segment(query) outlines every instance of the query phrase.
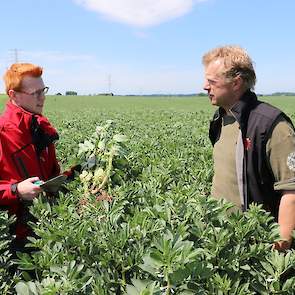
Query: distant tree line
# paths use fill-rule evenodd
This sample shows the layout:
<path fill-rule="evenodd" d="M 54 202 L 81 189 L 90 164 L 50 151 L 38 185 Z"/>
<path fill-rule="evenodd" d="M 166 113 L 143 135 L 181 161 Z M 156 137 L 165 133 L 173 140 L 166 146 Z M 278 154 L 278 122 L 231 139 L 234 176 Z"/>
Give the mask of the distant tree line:
<path fill-rule="evenodd" d="M 160 97 L 158 96 L 167 97 L 192 97 L 190 96 L 206 97 L 207 95 L 207 93 L 201 92 L 197 93 L 179 94 L 156 94 L 158 93 L 152 94 L 140 94 L 142 95 L 134 94 L 128 94 L 125 96 L 136 96 L 155 97 Z M 295 92 L 273 92 L 275 93 L 267 94 L 263 94 L 257 93 L 258 96 L 295 96 Z M 110 92 L 112 93 L 101 93 L 89 94 L 89 96 L 114 96 L 114 93 Z M 65 95 L 77 95 L 79 94 L 75 91 L 67 91 L 66 90 Z M 60 92 L 58 93 L 55 94 L 57 95 L 62 95 Z M 124 96 L 126 95 L 121 95 Z"/>
<path fill-rule="evenodd" d="M 89 96 L 114 96 L 114 94 L 112 93 L 99 93 L 95 94 L 89 94 Z M 66 91 L 65 94 L 67 96 L 72 96 L 74 95 L 75 96 L 79 94 L 75 91 Z M 59 92 L 54 95 L 61 95 L 63 94 Z"/>
<path fill-rule="evenodd" d="M 73 91 L 67 91 L 66 90 L 65 95 L 77 95 L 77 92 Z"/>
<path fill-rule="evenodd" d="M 274 92 L 276 93 L 272 93 L 271 96 L 295 96 L 295 92 Z"/>

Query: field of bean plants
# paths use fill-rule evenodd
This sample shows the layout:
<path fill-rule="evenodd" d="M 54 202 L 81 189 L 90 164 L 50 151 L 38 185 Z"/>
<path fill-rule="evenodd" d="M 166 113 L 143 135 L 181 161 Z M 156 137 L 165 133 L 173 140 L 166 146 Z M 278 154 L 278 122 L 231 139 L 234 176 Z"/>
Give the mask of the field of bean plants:
<path fill-rule="evenodd" d="M 66 185 L 67 191 L 54 198 L 41 196 L 32 203 L 31 211 L 38 221 L 31 225 L 39 238 L 31 238 L 31 245 L 37 249 L 32 255 L 20 254 L 17 260 L 11 261 L 7 245 L 10 239 L 7 227 L 11 221 L 5 212 L 0 211 L 0 293 L 21 295 L 96 294 L 158 295 L 162 294 L 205 295 L 294 294 L 295 286 L 295 250 L 282 253 L 271 249 L 272 242 L 279 238 L 277 226 L 261 207 L 254 205 L 244 214 L 238 212 L 229 213 L 230 204 L 224 201 L 217 201 L 209 196 L 212 176 L 212 150 L 207 135 L 209 122 L 214 110 L 205 97 L 145 97 L 47 96 L 45 114 L 59 131 L 60 139 L 57 144 L 57 152 L 61 165 L 64 170 L 77 163 L 82 165 L 82 171 L 76 175 L 75 180 Z M 285 111 L 295 123 L 295 97 L 261 97 Z M 18 270 L 13 277 L 7 270 L 11 263 L 16 264 Z M 0 95 L 0 106 L 3 110 L 5 98 Z"/>

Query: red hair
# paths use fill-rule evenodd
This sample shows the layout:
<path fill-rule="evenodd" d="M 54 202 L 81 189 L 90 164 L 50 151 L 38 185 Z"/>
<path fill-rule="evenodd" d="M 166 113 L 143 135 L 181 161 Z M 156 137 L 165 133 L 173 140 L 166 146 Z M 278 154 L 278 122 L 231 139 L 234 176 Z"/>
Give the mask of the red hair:
<path fill-rule="evenodd" d="M 10 67 L 3 76 L 5 84 L 7 95 L 9 90 L 13 90 L 17 91 L 21 90 L 22 85 L 22 81 L 25 76 L 34 77 L 38 78 L 42 75 L 43 69 L 39 66 L 33 64 L 27 63 L 15 63 L 10 66 Z"/>

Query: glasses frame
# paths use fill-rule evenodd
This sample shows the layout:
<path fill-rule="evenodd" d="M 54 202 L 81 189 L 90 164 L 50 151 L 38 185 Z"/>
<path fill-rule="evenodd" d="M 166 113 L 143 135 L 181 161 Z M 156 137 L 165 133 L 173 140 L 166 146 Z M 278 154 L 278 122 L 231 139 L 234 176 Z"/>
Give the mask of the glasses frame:
<path fill-rule="evenodd" d="M 50 88 L 46 86 L 46 87 L 43 88 L 35 91 L 31 93 L 24 91 L 18 91 L 16 92 L 22 93 L 27 95 L 32 96 L 36 98 L 40 97 L 42 95 L 48 94 L 47 93 L 49 89 Z"/>

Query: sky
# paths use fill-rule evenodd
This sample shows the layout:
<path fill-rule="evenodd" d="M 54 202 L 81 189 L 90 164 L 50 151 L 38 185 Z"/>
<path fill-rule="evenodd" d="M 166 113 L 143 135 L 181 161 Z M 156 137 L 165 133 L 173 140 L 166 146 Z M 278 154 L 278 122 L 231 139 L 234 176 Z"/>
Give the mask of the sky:
<path fill-rule="evenodd" d="M 257 78 L 256 93 L 267 94 L 280 91 L 295 92 L 295 51 L 294 22 L 295 0 L 289 0 L 0 0 L 0 34 L 1 38 L 0 55 L 0 72 L 2 77 L 6 69 L 14 62 L 29 62 L 43 66 L 43 80 L 50 89 L 50 94 L 71 90 L 85 95 L 109 92 L 120 95 L 131 94 L 185 94 L 202 92 L 203 76 L 202 56 L 211 49 L 223 45 L 238 45 L 246 49 L 254 62 Z M 4 92 L 3 80 L 1 80 L 0 93 Z"/>

